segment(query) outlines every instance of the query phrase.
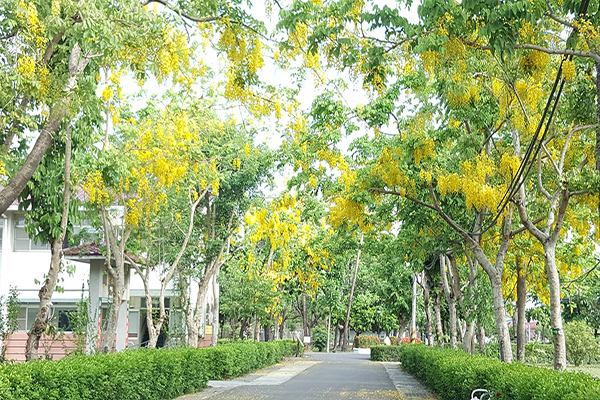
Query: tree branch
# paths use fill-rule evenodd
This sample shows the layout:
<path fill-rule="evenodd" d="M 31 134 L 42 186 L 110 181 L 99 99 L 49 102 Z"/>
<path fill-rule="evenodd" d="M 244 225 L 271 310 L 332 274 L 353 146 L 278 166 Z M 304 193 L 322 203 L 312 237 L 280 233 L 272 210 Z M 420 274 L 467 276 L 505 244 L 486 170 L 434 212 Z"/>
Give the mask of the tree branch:
<path fill-rule="evenodd" d="M 212 22 L 222 17 L 219 16 L 205 17 L 201 18 L 192 16 L 183 12 L 170 4 L 165 0 L 148 0 L 141 3 L 142 6 L 146 6 L 152 3 L 157 3 L 162 5 L 166 8 L 182 17 L 191 21 L 199 23 Z"/>
<path fill-rule="evenodd" d="M 407 195 L 402 195 L 401 193 L 394 191 L 384 189 L 376 188 L 369 188 L 368 190 L 372 192 L 375 192 L 383 194 L 389 194 L 408 199 L 410 201 L 430 209 L 437 212 L 438 210 L 432 205 Z"/>

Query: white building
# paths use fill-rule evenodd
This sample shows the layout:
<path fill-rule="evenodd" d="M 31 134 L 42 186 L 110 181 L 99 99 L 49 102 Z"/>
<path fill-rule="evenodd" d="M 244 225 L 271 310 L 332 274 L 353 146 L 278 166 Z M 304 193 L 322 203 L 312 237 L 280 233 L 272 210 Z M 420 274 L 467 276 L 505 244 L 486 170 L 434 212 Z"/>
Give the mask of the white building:
<path fill-rule="evenodd" d="M 77 309 L 77 304 L 82 298 L 90 300 L 90 318 L 93 322 L 93 326 L 88 327 L 87 350 L 99 347 L 98 327 L 106 320 L 110 306 L 109 286 L 111 281 L 105 271 L 105 259 L 97 245 L 83 245 L 66 250 L 58 285 L 62 290 L 55 290 L 52 298 L 51 323 L 59 334 L 55 335 L 44 335 L 40 343 L 39 354 L 46 354 L 54 359 L 63 358 L 74 346 L 73 337 L 69 324 L 68 314 Z M 49 244 L 36 243 L 30 239 L 24 229 L 24 213 L 18 211 L 17 205 L 13 205 L 0 217 L 0 296 L 7 297 L 12 286 L 18 290 L 20 306 L 19 330 L 10 336 L 6 344 L 7 349 L 6 358 L 21 361 L 25 359 L 25 345 L 27 338 L 27 333 L 37 314 L 39 301 L 38 292 L 48 271 L 51 257 Z M 143 282 L 139 276 L 131 269 L 127 278 L 127 295 L 129 300 L 120 314 L 117 336 L 116 350 L 143 346 L 148 339 L 148 335 L 145 314 L 146 305 Z M 165 303 L 168 309 L 179 308 L 179 301 L 173 290 L 168 288 Z M 179 317 L 176 312 L 171 315 L 169 323 L 170 333 L 183 335 L 180 323 L 175 323 Z M 160 286 L 159 276 L 154 276 L 151 283 L 153 297 L 158 298 Z M 212 290 L 208 290 L 207 304 L 212 304 Z M 210 334 L 202 342 L 202 347 L 210 342 Z M 159 341 L 159 346 L 166 345 L 162 337 Z M 195 299 L 193 292 L 191 298 Z"/>

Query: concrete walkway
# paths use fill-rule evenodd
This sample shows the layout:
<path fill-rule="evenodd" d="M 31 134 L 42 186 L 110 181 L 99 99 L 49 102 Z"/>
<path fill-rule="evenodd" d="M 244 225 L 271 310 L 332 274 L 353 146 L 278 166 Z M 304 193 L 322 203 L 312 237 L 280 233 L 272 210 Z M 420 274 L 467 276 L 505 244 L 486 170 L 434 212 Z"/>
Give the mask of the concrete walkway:
<path fill-rule="evenodd" d="M 290 358 L 276 365 L 230 381 L 208 381 L 209 388 L 199 393 L 182 396 L 177 400 L 198 400 L 202 399 L 223 400 L 250 400 L 267 399 L 300 400 L 346 399 L 351 400 L 436 399 L 413 378 L 401 370 L 398 363 L 383 363 L 370 361 L 369 356 L 350 353 L 310 353 L 299 359 Z"/>

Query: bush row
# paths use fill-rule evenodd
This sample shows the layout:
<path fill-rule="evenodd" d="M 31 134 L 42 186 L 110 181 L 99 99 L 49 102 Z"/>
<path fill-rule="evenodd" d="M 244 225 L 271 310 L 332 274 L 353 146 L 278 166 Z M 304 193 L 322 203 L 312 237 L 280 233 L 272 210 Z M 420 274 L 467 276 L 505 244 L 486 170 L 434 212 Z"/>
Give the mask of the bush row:
<path fill-rule="evenodd" d="M 396 361 L 394 362 L 400 361 L 400 350 L 401 346 L 393 345 L 388 346 L 372 346 L 371 348 L 370 359 L 373 361 Z"/>
<path fill-rule="evenodd" d="M 73 399 L 108 400 L 161 400 L 170 399 L 205 388 L 208 380 L 232 378 L 278 362 L 285 356 L 298 355 L 303 348 L 297 343 L 287 340 L 271 342 L 243 342 L 202 349 L 189 348 L 157 349 L 143 349 L 112 354 L 100 354 L 92 356 L 82 356 L 55 361 L 40 361 L 10 365 L 0 367 L 0 400 L 44 400 Z"/>
<path fill-rule="evenodd" d="M 482 355 L 471 355 L 458 350 L 433 348 L 423 345 L 408 345 L 400 346 L 400 360 L 405 370 L 412 374 L 426 386 L 440 395 L 443 400 L 462 400 L 470 398 L 472 390 L 480 388 L 491 390 L 493 398 L 500 400 L 557 400 L 600 399 L 600 382 L 585 373 L 562 372 L 536 367 L 532 367 L 519 363 L 508 364 Z"/>
<path fill-rule="evenodd" d="M 354 338 L 353 344 L 354 348 L 367 348 L 379 345 L 381 344 L 381 342 L 377 336 L 371 335 L 359 335 Z"/>

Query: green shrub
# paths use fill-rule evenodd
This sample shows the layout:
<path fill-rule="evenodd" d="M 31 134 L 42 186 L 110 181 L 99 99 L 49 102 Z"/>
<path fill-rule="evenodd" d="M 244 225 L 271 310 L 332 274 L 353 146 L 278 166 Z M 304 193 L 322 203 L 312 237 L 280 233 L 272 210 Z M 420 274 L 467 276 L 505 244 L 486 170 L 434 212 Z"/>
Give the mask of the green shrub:
<path fill-rule="evenodd" d="M 400 346 L 391 345 L 389 346 L 372 346 L 371 348 L 370 359 L 373 361 L 400 361 Z"/>
<path fill-rule="evenodd" d="M 537 341 L 533 341 L 525 344 L 525 362 L 529 363 L 538 364 L 553 364 L 554 360 L 554 347 L 552 343 L 542 343 Z"/>
<path fill-rule="evenodd" d="M 501 400 L 557 400 L 600 399 L 600 382 L 585 373 L 560 372 L 544 368 L 532 367 L 519 363 L 507 364 L 495 359 L 479 355 L 471 355 L 458 350 L 433 348 L 423 345 L 409 345 L 400 346 L 400 360 L 405 370 L 413 375 L 433 391 L 439 394 L 443 400 L 462 400 L 470 398 L 472 390 L 480 388 L 491 390 L 494 399 Z"/>
<path fill-rule="evenodd" d="M 583 321 L 571 321 L 566 324 L 564 329 L 567 354 L 567 359 L 576 366 L 580 365 L 585 361 L 589 361 L 594 358 L 598 351 L 598 346 L 591 332 L 591 329 L 587 323 Z"/>
<path fill-rule="evenodd" d="M 313 329 L 312 340 L 312 344 L 314 348 L 320 352 L 324 351 L 326 349 L 327 343 L 327 332 L 326 328 L 316 327 Z"/>
<path fill-rule="evenodd" d="M 373 335 L 361 335 L 355 337 L 353 343 L 354 348 L 369 348 L 373 346 L 377 346 L 381 344 L 381 343 L 378 337 Z"/>
<path fill-rule="evenodd" d="M 91 356 L 79 356 L 56 361 L 40 361 L 10 365 L 0 367 L 0 400 L 61 400 L 65 399 L 114 400 L 158 400 L 173 399 L 181 395 L 197 391 L 205 387 L 208 379 L 229 379 L 278 362 L 285 356 L 291 356 L 299 353 L 298 343 L 287 340 L 271 342 L 245 342 L 228 344 L 204 349 L 185 348 L 163 349 L 143 349 L 112 354 L 102 354 Z"/>

